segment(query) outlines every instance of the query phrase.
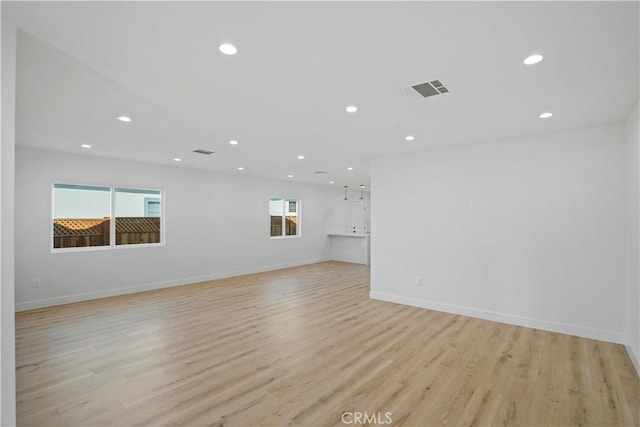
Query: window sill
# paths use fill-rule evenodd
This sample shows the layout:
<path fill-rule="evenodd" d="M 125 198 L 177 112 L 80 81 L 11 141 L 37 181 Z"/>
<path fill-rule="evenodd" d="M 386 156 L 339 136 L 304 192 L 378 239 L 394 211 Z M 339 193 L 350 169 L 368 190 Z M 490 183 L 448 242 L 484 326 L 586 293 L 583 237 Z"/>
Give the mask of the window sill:
<path fill-rule="evenodd" d="M 105 251 L 114 249 L 116 250 L 128 248 L 142 248 L 157 247 L 161 247 L 166 246 L 164 242 L 160 243 L 138 244 L 123 245 L 105 246 L 72 247 L 64 248 L 52 248 L 50 252 L 54 254 L 61 253 L 87 252 L 98 251 Z"/>

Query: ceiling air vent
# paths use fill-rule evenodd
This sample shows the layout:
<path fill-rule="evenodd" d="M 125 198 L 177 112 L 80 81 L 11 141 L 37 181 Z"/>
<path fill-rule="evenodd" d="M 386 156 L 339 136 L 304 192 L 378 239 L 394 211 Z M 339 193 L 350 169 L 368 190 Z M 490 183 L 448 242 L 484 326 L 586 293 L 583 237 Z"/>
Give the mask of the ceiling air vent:
<path fill-rule="evenodd" d="M 417 92 L 424 98 L 432 96 L 447 93 L 450 91 L 438 80 L 434 80 L 429 82 L 417 85 L 411 87 Z"/>
<path fill-rule="evenodd" d="M 324 171 L 315 171 L 314 174 L 328 174 L 328 172 Z"/>
<path fill-rule="evenodd" d="M 197 149 L 193 151 L 195 153 L 209 155 L 214 153 L 215 152 L 203 149 Z"/>

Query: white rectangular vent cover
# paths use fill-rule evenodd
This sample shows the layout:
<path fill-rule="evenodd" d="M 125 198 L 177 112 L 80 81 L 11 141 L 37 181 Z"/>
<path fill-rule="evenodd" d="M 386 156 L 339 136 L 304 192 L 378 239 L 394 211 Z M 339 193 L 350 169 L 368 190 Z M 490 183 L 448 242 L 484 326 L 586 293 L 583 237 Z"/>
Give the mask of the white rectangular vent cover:
<path fill-rule="evenodd" d="M 447 93 L 450 91 L 438 80 L 435 80 L 421 84 L 412 86 L 413 89 L 424 98 L 441 94 Z"/>

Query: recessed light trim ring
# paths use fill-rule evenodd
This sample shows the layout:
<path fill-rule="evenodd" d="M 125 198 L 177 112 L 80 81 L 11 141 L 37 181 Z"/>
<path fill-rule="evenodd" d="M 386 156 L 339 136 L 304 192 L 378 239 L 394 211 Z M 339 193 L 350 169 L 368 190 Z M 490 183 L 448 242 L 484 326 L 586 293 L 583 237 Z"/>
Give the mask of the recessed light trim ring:
<path fill-rule="evenodd" d="M 238 53 L 238 50 L 235 45 L 228 43 L 223 43 L 219 45 L 219 51 L 224 54 L 227 55 L 234 55 Z"/>
<path fill-rule="evenodd" d="M 523 61 L 525 65 L 532 65 L 536 64 L 540 62 L 545 58 L 542 54 L 532 54 L 527 57 Z"/>

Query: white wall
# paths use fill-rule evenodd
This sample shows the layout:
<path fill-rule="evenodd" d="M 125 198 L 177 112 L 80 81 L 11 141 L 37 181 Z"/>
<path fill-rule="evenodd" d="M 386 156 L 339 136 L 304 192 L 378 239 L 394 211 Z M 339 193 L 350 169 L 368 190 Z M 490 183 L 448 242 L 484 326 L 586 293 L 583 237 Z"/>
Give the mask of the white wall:
<path fill-rule="evenodd" d="M 77 156 L 40 150 L 18 148 L 16 156 L 16 298 L 18 310 L 147 289 L 327 260 L 330 255 L 330 245 L 326 232 L 331 203 L 336 196 L 335 188 L 251 177 L 241 174 L 224 174 L 186 168 L 119 161 L 83 155 Z M 51 187 L 53 182 L 130 186 L 164 189 L 165 215 L 165 247 L 132 247 L 59 253 L 51 253 L 50 223 Z M 298 198 L 302 201 L 302 238 L 270 239 L 269 199 L 274 195 Z M 40 279 L 39 288 L 33 287 L 34 279 Z"/>
<path fill-rule="evenodd" d="M 372 204 L 372 297 L 412 305 L 616 342 L 625 342 L 625 265 L 626 151 L 623 125 L 617 125 L 520 139 L 486 143 L 373 160 L 372 191 L 376 194 Z M 403 206 L 403 216 L 398 216 L 398 206 Z M 416 283 L 422 278 L 422 287 Z"/>
<path fill-rule="evenodd" d="M 62 188 L 57 188 L 53 189 L 53 218 L 98 218 L 109 217 L 111 212 L 111 193 L 109 188 L 103 186 L 103 190 L 85 190 Z"/>
<path fill-rule="evenodd" d="M 16 424 L 15 391 L 15 332 L 14 299 L 14 181 L 15 137 L 15 88 L 16 66 L 16 27 L 2 16 L 1 45 L 2 49 L 1 68 L 1 118 L 2 122 L 0 154 L 1 171 L 0 176 L 0 302 L 0 426 L 11 426 Z"/>
<path fill-rule="evenodd" d="M 145 212 L 146 200 L 150 199 L 154 199 L 157 201 L 162 202 L 162 195 L 157 193 L 156 194 L 153 190 L 147 193 L 132 193 L 120 191 L 115 193 L 115 217 L 145 217 Z M 209 195 L 201 195 L 200 198 L 207 198 Z"/>
<path fill-rule="evenodd" d="M 628 229 L 627 238 L 627 323 L 626 327 L 627 333 L 627 348 L 635 364 L 636 370 L 640 376 L 640 253 L 639 249 L 640 235 L 640 172 L 639 168 L 640 156 L 640 142 L 639 125 L 640 103 L 631 113 L 627 122 L 628 174 L 628 208 L 627 225 Z"/>

